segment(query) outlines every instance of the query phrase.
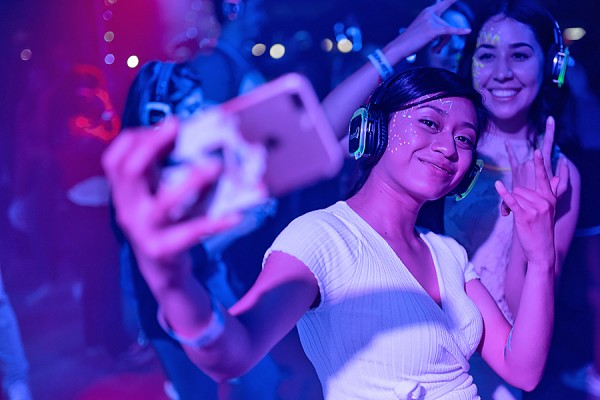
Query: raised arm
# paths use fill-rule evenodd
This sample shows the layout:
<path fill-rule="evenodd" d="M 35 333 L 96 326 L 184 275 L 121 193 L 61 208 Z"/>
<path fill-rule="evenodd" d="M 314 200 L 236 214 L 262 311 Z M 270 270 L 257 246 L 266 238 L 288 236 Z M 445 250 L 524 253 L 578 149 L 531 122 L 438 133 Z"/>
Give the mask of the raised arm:
<path fill-rule="evenodd" d="M 511 330 L 510 325 L 503 317 L 495 303 L 479 281 L 471 281 L 467 283 L 467 292 L 480 309 L 484 322 L 484 335 L 479 349 L 486 362 L 506 381 L 525 390 L 532 390 L 541 380 L 548 354 L 553 327 L 554 309 L 554 279 L 555 263 L 554 226 L 559 177 L 548 178 L 541 150 L 536 150 L 534 154 L 535 174 L 535 184 L 533 189 L 522 187 L 515 187 L 512 192 L 508 191 L 501 182 L 496 182 L 496 188 L 503 201 L 503 214 L 514 213 L 517 236 L 521 239 L 523 254 L 528 263 L 523 285 L 523 293 L 514 325 Z"/>
<path fill-rule="evenodd" d="M 451 26 L 441 18 L 441 14 L 457 0 L 449 0 L 447 1 L 440 1 L 422 10 L 405 31 L 390 42 L 382 49 L 382 53 L 392 67 L 405 58 L 415 53 L 439 36 L 449 38 L 450 35 L 464 35 L 470 33 L 470 29 L 456 28 Z M 348 123 L 354 111 L 364 103 L 380 81 L 380 76 L 373 63 L 368 62 L 343 81 L 326 96 L 322 103 L 331 124 L 338 138 L 342 140 L 347 134 Z M 446 43 L 443 39 L 438 47 Z"/>
<path fill-rule="evenodd" d="M 176 120 L 169 120 L 159 127 L 125 131 L 113 142 L 103 157 L 103 164 L 110 183 L 118 221 L 131 242 L 141 272 L 158 303 L 163 327 L 177 337 L 193 362 L 215 380 L 222 381 L 242 375 L 267 354 L 271 348 L 293 328 L 297 321 L 317 298 L 318 286 L 313 275 L 304 264 L 287 254 L 274 252 L 268 259 L 263 271 L 255 284 L 241 300 L 228 310 L 212 300 L 209 294 L 192 275 L 192 260 L 188 250 L 201 239 L 231 227 L 240 219 L 235 215 L 213 220 L 202 216 L 180 218 L 177 209 L 195 193 L 205 193 L 220 175 L 220 164 L 213 163 L 190 167 L 184 179 L 175 184 L 167 184 L 158 180 L 159 159 L 172 148 L 177 132 Z"/>
<path fill-rule="evenodd" d="M 554 142 L 555 123 L 553 118 L 549 117 L 546 124 L 546 129 L 541 148 L 547 173 L 550 177 L 556 175 L 560 177 L 560 184 L 558 190 L 558 200 L 556 208 L 556 221 L 554 232 L 556 252 L 555 271 L 555 277 L 558 279 L 573 238 L 577 223 L 579 213 L 580 185 L 580 178 L 578 170 L 572 162 L 561 154 L 555 173 L 553 171 L 551 161 Z M 505 283 L 505 297 L 510 310 L 516 316 L 522 295 L 523 286 L 526 272 L 526 260 L 517 236 L 514 236 L 509 264 L 507 268 Z M 513 185 L 533 187 L 533 181 L 534 169 L 531 160 L 519 164 L 510 145 L 506 145 L 513 174 Z"/>

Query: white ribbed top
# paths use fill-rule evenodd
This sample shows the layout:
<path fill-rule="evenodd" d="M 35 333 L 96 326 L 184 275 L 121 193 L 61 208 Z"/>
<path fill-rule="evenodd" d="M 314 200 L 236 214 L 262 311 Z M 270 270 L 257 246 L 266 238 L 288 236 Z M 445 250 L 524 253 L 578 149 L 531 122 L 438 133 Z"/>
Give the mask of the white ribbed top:
<path fill-rule="evenodd" d="M 476 349 L 482 335 L 482 320 L 477 308 L 466 295 L 464 287 L 466 281 L 477 278 L 463 248 L 452 239 L 429 232 L 421 232 L 421 236 L 430 249 L 438 276 L 442 305 L 441 309 L 409 272 L 386 241 L 344 202 L 339 202 L 329 208 L 308 213 L 294 220 L 279 236 L 267 252 L 282 251 L 299 259 L 314 273 L 320 287 L 321 303 L 317 308 L 306 313 L 297 325 L 305 352 L 314 365 L 321 381 L 326 399 L 444 399 L 469 400 L 478 399 L 476 388 L 468 371 L 468 359 Z"/>

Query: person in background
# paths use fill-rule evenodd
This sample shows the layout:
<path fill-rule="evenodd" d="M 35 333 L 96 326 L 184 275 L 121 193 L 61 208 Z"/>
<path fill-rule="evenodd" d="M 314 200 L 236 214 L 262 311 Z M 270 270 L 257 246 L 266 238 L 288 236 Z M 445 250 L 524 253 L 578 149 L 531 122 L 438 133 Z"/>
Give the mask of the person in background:
<path fill-rule="evenodd" d="M 191 278 L 192 259 L 188 249 L 198 241 L 240 221 L 236 214 L 213 220 L 202 216 L 173 220 L 170 211 L 191 192 L 201 192 L 219 176 L 219 163 L 198 167 L 192 178 L 171 189 L 150 178 L 150 172 L 160 165 L 160 157 L 174 142 L 178 129 L 173 120 L 161 125 L 161 134 L 145 131 L 124 132 L 103 158 L 110 179 L 118 220 L 131 241 L 141 271 L 159 303 L 161 326 L 182 344 L 191 360 L 217 381 L 225 381 L 245 373 L 298 323 L 303 345 L 319 376 L 326 399 L 451 397 L 478 400 L 477 389 L 468 373 L 468 358 L 478 349 L 500 374 L 515 384 L 531 390 L 542 376 L 552 331 L 555 251 L 553 243 L 555 206 L 560 177 L 548 177 L 541 151 L 535 151 L 535 188 L 515 187 L 510 193 L 500 182 L 496 189 L 505 202 L 505 214 L 514 214 L 519 236 L 530 238 L 522 244 L 528 263 L 524 293 L 516 322 L 512 328 L 475 274 L 463 248 L 454 240 L 414 226 L 421 204 L 469 186 L 479 134 L 486 129 L 486 114 L 480 95 L 455 74 L 445 70 L 422 68 L 395 75 L 378 87 L 364 110 L 377 121 L 372 132 L 378 144 L 357 155 L 365 173 L 351 198 L 297 218 L 280 234 L 266 254 L 262 273 L 244 297 L 227 309 Z"/>
<path fill-rule="evenodd" d="M 419 52 L 416 56 L 415 66 L 420 65 L 433 67 L 444 68 L 454 72 L 458 72 L 458 67 L 465 44 L 466 37 L 462 35 L 453 35 L 449 37 L 439 37 Z M 470 29 L 473 23 L 475 16 L 470 7 L 465 3 L 461 1 L 457 1 L 451 5 L 446 11 L 441 14 L 441 18 L 451 26 L 457 28 Z"/>
<path fill-rule="evenodd" d="M 241 52 L 247 41 L 257 34 L 258 25 L 264 18 L 260 0 L 235 1 L 231 0 L 210 0 L 173 2 L 162 0 L 158 2 L 165 33 L 164 49 L 170 62 L 154 61 L 143 65 L 130 89 L 123 118 L 124 128 L 155 124 L 170 113 L 183 119 L 248 91 L 264 82 L 264 78 L 245 58 Z M 123 268 L 133 282 L 135 302 L 139 310 L 141 328 L 156 351 L 169 381 L 166 385 L 167 392 L 181 400 L 201 398 L 208 399 L 271 399 L 278 395 L 285 399 L 305 399 L 320 391 L 317 378 L 312 367 L 301 350 L 297 337 L 290 333 L 285 349 L 277 348 L 272 357 L 268 356 L 254 369 L 244 376 L 218 385 L 190 362 L 178 343 L 166 335 L 156 322 L 157 302 L 140 274 L 128 242 L 121 236 L 125 254 Z M 213 236 L 194 249 L 196 272 L 195 278 L 201 282 L 224 304 L 233 304 L 249 283 L 244 280 L 249 271 L 258 270 L 260 258 L 264 249 L 256 244 L 242 253 L 245 262 L 240 262 L 238 249 L 230 247 L 262 226 L 277 210 L 277 202 L 273 200 L 253 210 L 245 223 Z M 248 267 L 247 260 L 257 258 L 257 265 Z"/>
<path fill-rule="evenodd" d="M 478 154 L 486 163 L 471 196 L 459 202 L 446 200 L 444 216 L 445 232 L 465 246 L 477 272 L 509 321 L 514 322 L 522 296 L 523 280 L 526 268 L 512 219 L 502 218 L 500 210 L 501 200 L 494 191 L 495 182 L 500 180 L 508 187 L 519 185 L 531 185 L 533 152 L 538 148 L 544 152 L 548 171 L 558 171 L 561 164 L 568 166 L 568 175 L 564 177 L 565 186 L 561 189 L 557 209 L 555 234 L 557 255 L 555 269 L 557 280 L 573 238 L 579 214 L 580 178 L 577 168 L 554 144 L 554 137 L 546 134 L 549 125 L 555 125 L 553 117 L 560 118 L 561 93 L 557 76 L 552 76 L 554 54 L 562 51 L 560 31 L 555 20 L 542 5 L 529 1 L 511 0 L 495 2 L 477 18 L 466 44 L 461 66 L 462 75 L 471 76 L 473 85 L 484 96 L 486 107 L 490 110 L 492 123 L 489 136 L 478 147 Z M 473 358 L 473 373 L 487 398 L 508 398 L 508 391 L 513 398 L 521 398 L 521 393 L 498 379 L 480 359 Z"/>
<path fill-rule="evenodd" d="M 566 126 L 572 129 L 572 135 L 574 142 L 573 160 L 581 173 L 582 188 L 581 193 L 581 211 L 575 236 L 574 246 L 586 267 L 587 277 L 587 300 L 591 310 L 592 324 L 592 361 L 574 371 L 565 371 L 562 376 L 562 381 L 568 386 L 585 392 L 596 397 L 600 397 L 600 216 L 597 205 L 600 201 L 600 188 L 598 184 L 600 180 L 598 163 L 600 159 L 600 137 L 596 128 L 600 125 L 600 100 L 597 94 L 592 90 L 583 64 L 574 61 L 569 65 L 568 80 L 571 91 L 563 121 Z"/>
<path fill-rule="evenodd" d="M 23 348 L 17 320 L 7 294 L 4 288 L 1 271 L 0 269 L 0 375 L 2 378 L 2 388 L 7 400 L 32 400 L 31 392 L 29 387 L 28 378 L 29 365 Z"/>

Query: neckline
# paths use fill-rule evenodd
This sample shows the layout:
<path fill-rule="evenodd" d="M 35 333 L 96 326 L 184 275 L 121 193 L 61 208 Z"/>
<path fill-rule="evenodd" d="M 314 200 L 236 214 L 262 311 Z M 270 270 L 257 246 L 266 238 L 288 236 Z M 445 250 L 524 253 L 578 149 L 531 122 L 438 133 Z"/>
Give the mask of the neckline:
<path fill-rule="evenodd" d="M 414 285 L 425 295 L 438 310 L 445 314 L 447 305 L 446 298 L 445 287 L 439 265 L 437 256 L 432 246 L 425 233 L 423 228 L 416 226 L 415 227 L 420 239 L 424 242 L 427 247 L 434 266 L 440 297 L 440 304 L 434 299 L 414 276 L 406 266 L 400 257 L 396 253 L 388 242 L 366 221 L 355 211 L 348 205 L 346 201 L 341 201 L 348 210 L 357 217 L 361 224 L 365 225 L 367 228 L 376 239 L 384 244 L 387 249 L 393 256 L 409 276 Z"/>

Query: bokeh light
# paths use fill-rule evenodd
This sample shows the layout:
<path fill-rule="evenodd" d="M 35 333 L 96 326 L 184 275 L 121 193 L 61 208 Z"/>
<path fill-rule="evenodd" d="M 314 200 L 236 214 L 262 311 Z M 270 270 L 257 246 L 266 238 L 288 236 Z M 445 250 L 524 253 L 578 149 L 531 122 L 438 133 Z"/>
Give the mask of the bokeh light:
<path fill-rule="evenodd" d="M 337 44 L 337 46 L 338 50 L 342 53 L 347 53 L 351 52 L 353 48 L 353 44 L 352 43 L 349 39 L 345 38 L 340 40 Z"/>
<path fill-rule="evenodd" d="M 277 44 L 272 45 L 269 52 L 270 56 L 275 59 L 279 59 L 283 57 L 285 54 L 285 46 L 282 44 L 277 43 Z"/>
<path fill-rule="evenodd" d="M 127 66 L 130 68 L 135 68 L 139 65 L 139 61 L 140 62 L 138 57 L 134 55 L 131 55 L 127 60 Z"/>
<path fill-rule="evenodd" d="M 586 32 L 583 28 L 577 27 L 573 27 L 575 28 L 569 28 L 565 29 L 564 34 L 565 39 L 570 41 L 574 41 L 582 39 L 586 34 Z"/>
<path fill-rule="evenodd" d="M 106 32 L 105 32 L 104 36 L 104 40 L 108 43 L 113 41 L 114 39 L 114 32 L 110 31 Z"/>
<path fill-rule="evenodd" d="M 322 40 L 321 44 L 321 48 L 326 52 L 331 52 L 333 49 L 333 42 L 331 39 L 327 38 L 326 38 Z"/>
<path fill-rule="evenodd" d="M 27 48 L 21 51 L 20 56 L 21 60 L 26 61 L 30 60 L 32 56 L 32 52 L 31 49 Z"/>
<path fill-rule="evenodd" d="M 252 50 L 251 51 L 254 56 L 262 56 L 266 51 L 266 45 L 262 43 L 256 43 L 252 48 Z"/>

